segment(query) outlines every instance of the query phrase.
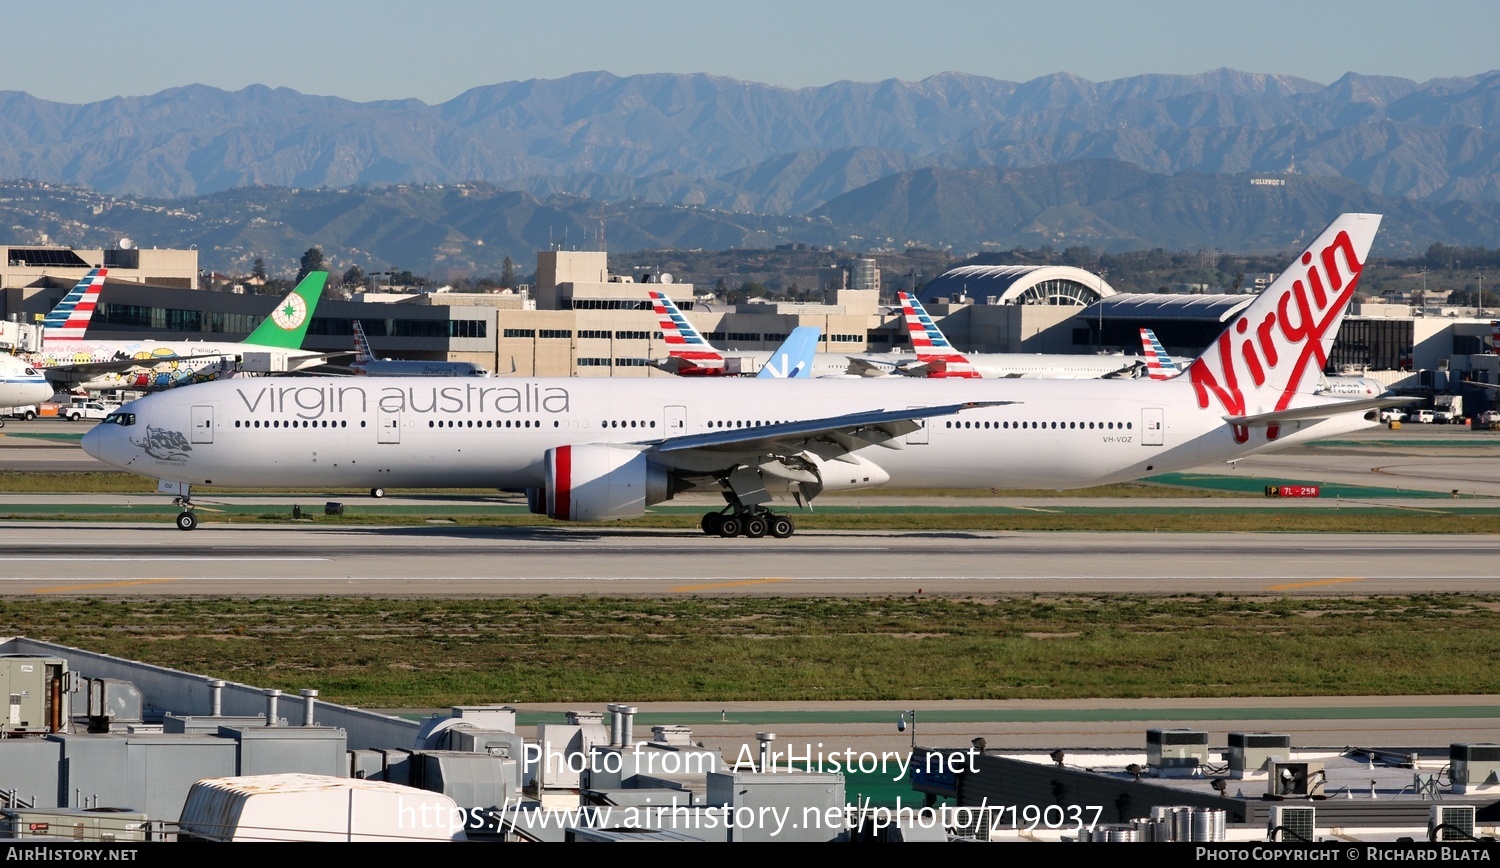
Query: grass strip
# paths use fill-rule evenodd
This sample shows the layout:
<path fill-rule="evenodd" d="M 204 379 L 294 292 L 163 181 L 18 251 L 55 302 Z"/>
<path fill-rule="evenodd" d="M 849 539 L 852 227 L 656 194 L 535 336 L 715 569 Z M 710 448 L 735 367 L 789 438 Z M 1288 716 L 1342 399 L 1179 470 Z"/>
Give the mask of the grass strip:
<path fill-rule="evenodd" d="M 370 598 L 90 599 L 51 596 L 0 600 L 0 630 L 281 690 L 318 688 L 328 700 L 368 707 L 424 707 L 493 702 L 649 701 L 870 700 L 1453 694 L 1500 692 L 1500 669 L 1481 664 L 1500 658 L 1500 598 L 1469 595 L 1337 598 L 1109 595 L 982 599 L 785 599 L 749 598 L 623 599 L 563 597 L 423 600 Z"/>

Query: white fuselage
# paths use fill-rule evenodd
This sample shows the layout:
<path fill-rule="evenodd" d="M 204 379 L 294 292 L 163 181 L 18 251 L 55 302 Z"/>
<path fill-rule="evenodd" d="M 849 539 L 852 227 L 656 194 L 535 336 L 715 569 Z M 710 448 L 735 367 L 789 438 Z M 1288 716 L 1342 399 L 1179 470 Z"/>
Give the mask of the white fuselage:
<path fill-rule="evenodd" d="M 373 377 L 488 377 L 489 373 L 475 364 L 464 362 L 448 362 L 386 359 L 357 360 L 349 366 L 354 375 Z"/>
<path fill-rule="evenodd" d="M 43 375 L 20 358 L 9 355 L 0 355 L 0 408 L 20 407 L 45 402 L 51 398 L 55 390 L 47 381 Z"/>
<path fill-rule="evenodd" d="M 965 354 L 968 364 L 954 362 L 955 370 L 973 370 L 982 378 L 1096 379 L 1111 374 L 1130 371 L 1132 367 L 1144 362 L 1141 358 L 1116 355 L 995 353 L 991 354 Z M 919 372 L 914 376 L 928 376 L 915 354 L 891 353 L 887 354 L 860 354 L 857 358 L 897 374 L 902 367 L 912 367 Z"/>
<path fill-rule="evenodd" d="M 97 364 L 136 359 L 140 364 L 121 371 L 100 371 L 70 380 L 69 386 L 90 391 L 159 389 L 222 378 L 238 370 L 238 361 L 248 353 L 283 353 L 290 363 L 298 359 L 322 359 L 324 354 L 237 342 L 186 341 L 51 341 L 45 342 L 41 350 L 27 355 L 27 359 L 39 372 L 59 366 Z M 152 361 L 171 356 L 171 361 Z"/>
<path fill-rule="evenodd" d="M 725 360 L 727 373 L 745 376 L 757 375 L 770 362 L 784 362 L 784 353 L 777 351 L 738 351 L 728 350 L 721 353 Z M 851 373 L 850 359 L 845 354 L 818 352 L 812 355 L 813 363 L 810 377 L 840 377 Z"/>
<path fill-rule="evenodd" d="M 1267 442 L 1265 429 L 1251 429 L 1249 442 L 1237 443 L 1220 407 L 1199 408 L 1191 385 L 1178 381 L 899 380 L 473 379 L 460 382 L 386 378 L 308 378 L 297 380 L 225 380 L 151 395 L 121 408 L 133 424 L 101 424 L 84 436 L 86 452 L 121 469 L 175 483 L 269 488 L 290 486 L 535 488 L 544 482 L 544 450 L 569 444 L 655 444 L 663 439 L 859 413 L 971 402 L 1012 401 L 931 419 L 887 448 L 871 444 L 852 453 L 885 471 L 890 485 L 967 488 L 1016 487 L 1074 488 L 1125 480 L 1237 458 L 1282 445 L 1377 425 L 1360 413 L 1282 426 L 1279 439 Z M 702 450 L 692 458 L 698 465 L 730 450 Z M 675 455 L 647 452 L 649 459 L 670 468 Z"/>

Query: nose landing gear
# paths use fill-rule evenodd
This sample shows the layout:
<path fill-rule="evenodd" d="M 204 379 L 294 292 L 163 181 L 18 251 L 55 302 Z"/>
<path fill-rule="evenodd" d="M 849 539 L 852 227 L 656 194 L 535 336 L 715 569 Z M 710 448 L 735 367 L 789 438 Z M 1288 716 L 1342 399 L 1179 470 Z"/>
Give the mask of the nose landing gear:
<path fill-rule="evenodd" d="M 177 516 L 175 522 L 178 529 L 185 531 L 192 531 L 198 526 L 198 521 L 194 512 L 194 505 L 188 497 L 184 496 L 174 497 L 173 504 L 182 507 L 183 511 Z"/>

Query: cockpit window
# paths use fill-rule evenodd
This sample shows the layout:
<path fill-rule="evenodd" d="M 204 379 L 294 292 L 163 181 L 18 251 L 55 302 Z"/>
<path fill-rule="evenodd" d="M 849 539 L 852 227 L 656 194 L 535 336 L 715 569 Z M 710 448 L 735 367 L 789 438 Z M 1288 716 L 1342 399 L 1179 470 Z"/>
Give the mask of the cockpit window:
<path fill-rule="evenodd" d="M 39 376 L 38 372 L 32 367 L 27 367 L 25 370 L 25 376 Z"/>
<path fill-rule="evenodd" d="M 117 412 L 109 414 L 100 424 L 113 424 L 126 427 L 133 426 L 136 421 L 134 413 Z"/>

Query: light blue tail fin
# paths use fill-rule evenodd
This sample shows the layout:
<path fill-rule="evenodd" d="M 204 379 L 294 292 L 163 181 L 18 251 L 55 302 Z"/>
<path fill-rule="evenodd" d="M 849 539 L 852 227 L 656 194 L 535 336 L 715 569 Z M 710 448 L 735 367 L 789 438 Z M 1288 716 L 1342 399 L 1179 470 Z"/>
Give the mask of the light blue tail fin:
<path fill-rule="evenodd" d="M 794 329 L 784 342 L 774 351 L 771 357 L 761 368 L 757 374 L 757 378 L 811 378 L 814 358 L 821 335 L 821 328 L 814 326 L 801 326 Z"/>

